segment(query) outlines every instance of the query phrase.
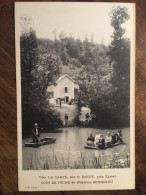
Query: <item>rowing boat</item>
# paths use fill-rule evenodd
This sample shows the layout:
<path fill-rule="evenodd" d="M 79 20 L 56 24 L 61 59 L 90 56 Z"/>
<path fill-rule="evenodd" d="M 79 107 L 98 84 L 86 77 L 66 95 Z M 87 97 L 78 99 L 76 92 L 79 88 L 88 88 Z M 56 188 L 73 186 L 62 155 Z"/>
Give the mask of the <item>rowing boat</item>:
<path fill-rule="evenodd" d="M 47 137 L 39 139 L 39 142 L 38 143 L 30 142 L 25 143 L 25 147 L 38 147 L 44 145 L 50 144 L 55 142 L 56 140 L 56 138 L 54 137 Z"/>
<path fill-rule="evenodd" d="M 102 149 L 100 148 L 97 147 L 99 146 L 95 147 L 97 146 L 93 146 L 85 145 L 84 148 L 87 149 L 101 150 L 105 150 L 105 149 L 114 147 L 114 146 L 126 144 L 123 142 L 118 142 L 109 146 L 104 146 L 106 147 Z"/>

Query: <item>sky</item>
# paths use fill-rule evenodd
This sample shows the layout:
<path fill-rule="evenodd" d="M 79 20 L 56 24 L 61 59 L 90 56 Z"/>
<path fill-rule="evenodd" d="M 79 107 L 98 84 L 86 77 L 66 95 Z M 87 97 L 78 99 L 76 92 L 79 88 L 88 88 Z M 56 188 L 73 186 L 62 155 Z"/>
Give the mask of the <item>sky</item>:
<path fill-rule="evenodd" d="M 19 17 L 32 17 L 32 26 L 35 30 L 38 38 L 48 38 L 53 40 L 55 35 L 53 33 L 56 29 L 56 37 L 59 38 L 59 33 L 64 32 L 66 36 L 71 36 L 75 38 L 79 38 L 83 41 L 86 37 L 90 40 L 92 35 L 95 43 L 102 43 L 106 45 L 110 43 L 111 39 L 111 35 L 113 31 L 113 29 L 110 24 L 110 20 L 109 13 L 114 4 L 110 3 L 109 4 L 103 3 L 54 3 L 50 2 L 46 3 L 33 3 L 27 2 L 29 3 L 17 3 L 16 11 Z M 126 29 L 126 37 L 130 37 L 131 31 L 131 21 L 127 21 L 124 25 Z M 131 12 L 130 4 L 126 4 L 129 8 Z"/>

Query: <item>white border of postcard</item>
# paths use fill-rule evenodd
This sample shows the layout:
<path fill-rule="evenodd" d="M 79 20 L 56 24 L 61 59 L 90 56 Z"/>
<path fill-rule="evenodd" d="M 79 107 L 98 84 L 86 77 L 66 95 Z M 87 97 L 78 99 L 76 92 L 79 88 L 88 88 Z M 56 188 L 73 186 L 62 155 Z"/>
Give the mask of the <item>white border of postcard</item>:
<path fill-rule="evenodd" d="M 21 86 L 20 63 L 20 41 L 19 36 L 20 38 L 19 29 L 19 5 L 27 3 L 31 6 L 35 6 L 35 4 L 41 4 L 45 3 L 47 7 L 47 5 L 51 3 L 55 3 L 56 2 L 15 2 L 15 31 L 16 53 L 16 66 L 17 88 L 17 120 L 18 156 L 18 187 L 20 191 L 55 191 L 78 190 L 101 190 L 134 189 L 135 187 L 135 3 L 131 4 L 129 3 L 132 9 L 131 16 L 131 26 L 132 30 L 131 39 L 131 52 L 130 87 L 130 142 L 131 164 L 130 168 L 122 169 L 90 169 L 82 170 L 84 169 L 76 170 L 35 170 L 37 171 L 31 170 L 27 171 L 22 169 L 22 136 L 21 105 Z M 73 175 L 72 179 L 68 179 L 69 183 L 63 184 L 58 184 L 58 181 L 62 181 L 62 179 L 59 179 L 60 176 L 66 176 L 69 178 Z M 103 176 L 105 183 L 95 183 L 91 182 L 97 177 L 99 181 Z M 82 175 L 86 175 L 91 176 L 91 178 L 86 179 L 82 178 L 81 179 Z M 43 183 L 44 180 L 40 179 L 39 176 L 46 177 L 45 181 L 49 181 Z M 98 4 L 98 7 L 103 3 L 85 3 L 88 4 Z M 123 3 L 113 3 L 113 5 L 123 5 Z M 78 183 L 75 181 L 82 181 L 83 183 Z M 48 178 L 52 177 L 54 178 L 53 180 Z M 55 179 L 56 175 L 59 178 Z M 85 181 L 90 183 L 84 183 Z M 94 175 L 94 179 L 92 178 Z M 39 15 L 39 9 L 38 12 Z"/>

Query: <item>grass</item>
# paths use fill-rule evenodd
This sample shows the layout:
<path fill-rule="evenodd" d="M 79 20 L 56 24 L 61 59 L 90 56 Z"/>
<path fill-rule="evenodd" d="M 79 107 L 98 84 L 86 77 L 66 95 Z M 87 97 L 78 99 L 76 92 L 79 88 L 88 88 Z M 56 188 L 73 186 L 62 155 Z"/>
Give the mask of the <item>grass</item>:
<path fill-rule="evenodd" d="M 37 156 L 36 152 L 32 153 L 29 154 L 27 161 L 24 168 L 26 170 L 46 170 L 53 169 L 51 170 L 62 169 L 101 169 L 120 168 L 129 168 L 130 166 L 130 156 L 128 152 L 125 157 L 123 154 L 117 153 L 116 153 L 112 155 L 98 155 L 98 157 L 95 156 L 86 158 L 86 155 L 81 152 L 80 151 L 80 155 L 77 161 L 73 160 L 71 160 L 70 149 L 67 155 L 67 158 L 65 158 L 63 154 L 57 155 L 55 153 L 53 149 L 52 154 L 50 157 L 48 154 L 38 155 Z"/>

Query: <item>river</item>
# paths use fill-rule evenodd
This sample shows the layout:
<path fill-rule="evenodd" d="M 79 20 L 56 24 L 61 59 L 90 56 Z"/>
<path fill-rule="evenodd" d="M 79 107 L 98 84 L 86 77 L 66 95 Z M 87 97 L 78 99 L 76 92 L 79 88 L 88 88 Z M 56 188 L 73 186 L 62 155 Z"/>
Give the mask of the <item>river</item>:
<path fill-rule="evenodd" d="M 65 169 L 96 168 L 101 168 L 112 159 L 115 153 L 120 155 L 124 160 L 129 152 L 130 142 L 130 129 L 128 128 L 122 129 L 123 139 L 127 145 L 119 145 L 112 148 L 108 148 L 105 150 L 93 150 L 85 149 L 84 147 L 86 143 L 87 138 L 91 132 L 95 136 L 97 131 L 105 136 L 106 136 L 108 131 L 107 129 L 103 130 L 100 129 L 90 128 L 66 127 L 68 128 L 62 128 L 63 132 L 61 133 L 41 133 L 41 138 L 46 137 L 56 137 L 56 142 L 52 144 L 41 146 L 38 148 L 25 147 L 25 142 L 32 142 L 32 137 L 25 139 L 23 139 L 22 144 L 23 144 L 22 149 L 23 169 L 26 170 L 32 169 L 36 170 L 41 169 L 41 170 L 46 169 Z M 117 130 L 110 130 L 110 132 L 117 132 Z"/>

